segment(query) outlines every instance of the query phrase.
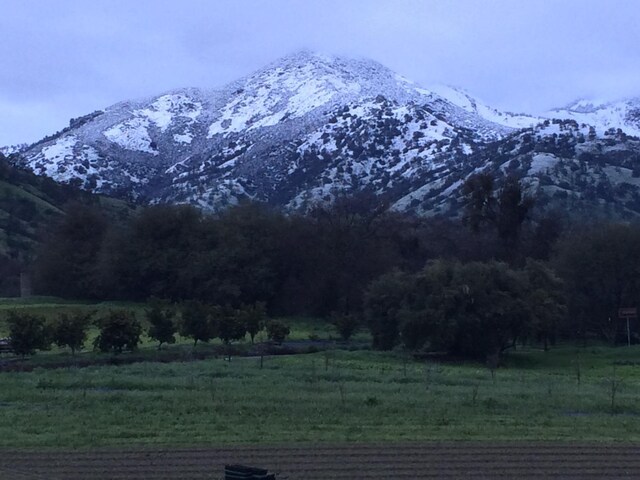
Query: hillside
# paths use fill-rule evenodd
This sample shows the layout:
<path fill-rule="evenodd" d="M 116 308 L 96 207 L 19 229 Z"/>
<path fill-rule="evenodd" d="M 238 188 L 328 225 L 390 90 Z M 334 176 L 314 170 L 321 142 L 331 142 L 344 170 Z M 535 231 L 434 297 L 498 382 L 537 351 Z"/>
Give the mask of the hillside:
<path fill-rule="evenodd" d="M 640 213 L 636 200 L 640 189 L 634 173 L 638 150 L 638 99 L 594 106 L 584 102 L 540 116 L 500 112 L 463 91 L 446 87 L 424 89 L 372 60 L 356 60 L 299 51 L 218 90 L 182 89 L 138 101 L 126 101 L 71 121 L 67 128 L 25 149 L 15 161 L 21 166 L 64 183 L 72 183 L 91 191 L 146 202 L 190 203 L 214 211 L 245 197 L 287 208 L 303 209 L 314 202 L 330 200 L 338 193 L 367 190 L 384 197 L 397 210 L 456 215 L 459 204 L 458 189 L 469 174 L 486 168 L 520 175 L 543 197 L 578 205 L 582 210 L 596 207 L 634 217 Z"/>
<path fill-rule="evenodd" d="M 75 186 L 60 184 L 46 176 L 38 176 L 33 173 L 13 167 L 9 164 L 16 161 L 15 156 L 8 158 L 0 153 L 0 296 L 15 295 L 18 284 L 17 278 L 23 266 L 29 262 L 42 238 L 47 234 L 47 228 L 61 216 L 65 214 L 67 207 L 74 202 L 78 203 L 99 205 L 108 214 L 116 216 L 126 215 L 129 209 L 124 201 L 101 197 L 79 189 Z"/>

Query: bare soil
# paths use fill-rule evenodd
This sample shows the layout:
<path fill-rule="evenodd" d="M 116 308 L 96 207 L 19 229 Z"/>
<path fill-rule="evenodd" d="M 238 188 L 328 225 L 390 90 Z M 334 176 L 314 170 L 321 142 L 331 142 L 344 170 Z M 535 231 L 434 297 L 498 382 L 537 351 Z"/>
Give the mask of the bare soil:
<path fill-rule="evenodd" d="M 640 478 L 640 445 L 628 444 L 512 443 L 436 442 L 432 443 L 315 445 L 235 446 L 190 448 L 150 447 L 85 450 L 0 450 L 0 479 L 31 479 L 68 480 L 102 479 L 109 480 L 168 479 L 192 480 L 201 479 L 222 479 L 224 463 L 237 463 L 269 469 L 279 479 L 303 480 L 328 479 L 539 479 L 622 479 Z"/>

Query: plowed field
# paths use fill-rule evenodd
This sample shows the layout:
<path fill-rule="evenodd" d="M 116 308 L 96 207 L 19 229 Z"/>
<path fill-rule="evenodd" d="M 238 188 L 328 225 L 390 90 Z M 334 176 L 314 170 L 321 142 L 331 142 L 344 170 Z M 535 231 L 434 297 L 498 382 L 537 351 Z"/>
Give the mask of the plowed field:
<path fill-rule="evenodd" d="M 258 447 L 240 446 L 185 449 L 181 448 L 110 449 L 69 451 L 48 451 L 6 450 L 0 451 L 0 479 L 28 479 L 75 480 L 97 479 L 112 480 L 164 479 L 218 479 L 223 477 L 224 463 L 240 463 L 267 468 L 278 475 L 278 479 L 304 480 L 323 479 L 454 479 L 465 478 L 488 479 L 539 479 L 544 478 L 581 479 L 601 479 L 640 478 L 640 445 L 619 444 L 487 443 L 441 443 L 313 445 L 287 445 Z"/>

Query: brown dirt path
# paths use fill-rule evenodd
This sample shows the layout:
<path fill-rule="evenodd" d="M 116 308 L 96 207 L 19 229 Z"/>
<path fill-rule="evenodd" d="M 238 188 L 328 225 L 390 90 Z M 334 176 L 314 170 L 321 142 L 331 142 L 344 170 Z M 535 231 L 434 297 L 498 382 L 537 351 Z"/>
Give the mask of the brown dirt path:
<path fill-rule="evenodd" d="M 277 479 L 303 480 L 338 479 L 440 479 L 625 479 L 640 478 L 640 445 L 614 444 L 526 443 L 434 442 L 430 443 L 377 444 L 246 446 L 207 447 L 195 448 L 143 447 L 110 449 L 41 451 L 31 450 L 0 450 L 0 479 L 105 480 L 172 479 L 179 480 L 222 479 L 224 463 L 239 463 L 266 468 L 278 474 Z"/>

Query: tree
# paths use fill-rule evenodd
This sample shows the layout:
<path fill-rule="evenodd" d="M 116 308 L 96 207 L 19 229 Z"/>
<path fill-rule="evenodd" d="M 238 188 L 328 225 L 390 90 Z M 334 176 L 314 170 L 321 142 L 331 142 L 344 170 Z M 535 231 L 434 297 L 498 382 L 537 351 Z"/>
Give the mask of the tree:
<path fill-rule="evenodd" d="M 343 340 L 348 341 L 356 331 L 360 323 L 360 320 L 357 315 L 353 314 L 341 314 L 334 312 L 331 317 L 331 323 L 333 324 Z"/>
<path fill-rule="evenodd" d="M 264 324 L 266 317 L 266 307 L 264 302 L 258 302 L 252 305 L 243 305 L 236 313 L 237 318 L 244 326 L 245 330 L 250 336 L 252 345 L 254 342 L 255 336 L 264 328 Z"/>
<path fill-rule="evenodd" d="M 171 344 L 175 343 L 175 334 L 177 331 L 177 327 L 174 321 L 175 314 L 175 310 L 168 302 L 155 298 L 149 299 L 149 307 L 145 312 L 146 318 L 150 325 L 148 332 L 149 337 L 159 342 L 158 349 L 160 349 L 163 343 Z"/>
<path fill-rule="evenodd" d="M 466 203 L 463 220 L 473 231 L 477 232 L 485 225 L 495 223 L 497 208 L 494 193 L 494 181 L 493 176 L 487 173 L 480 173 L 471 176 L 465 181 L 462 188 L 462 192 L 466 199 Z"/>
<path fill-rule="evenodd" d="M 286 324 L 280 320 L 272 319 L 266 323 L 267 336 L 271 340 L 276 343 L 281 344 L 290 333 L 290 327 Z"/>
<path fill-rule="evenodd" d="M 463 220 L 475 233 L 486 227 L 494 230 L 505 249 L 506 259 L 513 263 L 519 245 L 520 235 L 523 223 L 527 220 L 534 203 L 533 197 L 524 194 L 522 185 L 516 177 L 511 175 L 506 178 L 501 190 L 496 192 L 493 177 L 488 173 L 481 173 L 470 176 L 463 185 L 462 192 L 466 199 L 466 203 Z"/>
<path fill-rule="evenodd" d="M 524 194 L 522 186 L 516 177 L 509 175 L 498 196 L 498 212 L 496 220 L 496 226 L 499 237 L 512 256 L 518 243 L 522 226 L 534 204 L 533 198 Z"/>
<path fill-rule="evenodd" d="M 639 225 L 607 224 L 597 224 L 590 227 L 578 230 L 566 236 L 560 243 L 554 262 L 559 275 L 565 282 L 569 312 L 569 318 L 578 320 L 569 333 L 573 335 L 579 332 L 582 337 L 586 338 L 588 334 L 595 334 L 600 338 L 614 343 L 619 332 L 618 308 L 640 306 L 640 229 Z"/>
<path fill-rule="evenodd" d="M 52 340 L 60 347 L 69 347 L 74 356 L 78 350 L 82 349 L 87 339 L 87 334 L 90 324 L 90 320 L 95 312 L 90 312 L 77 311 L 70 313 L 60 313 L 53 325 L 52 332 Z"/>
<path fill-rule="evenodd" d="M 38 291 L 67 298 L 94 298 L 100 295 L 96 280 L 98 271 L 97 264 L 97 259 L 108 224 L 103 212 L 94 207 L 81 204 L 73 204 L 68 207 L 66 215 L 54 227 L 41 247 L 35 262 L 35 287 Z"/>
<path fill-rule="evenodd" d="M 181 312 L 180 334 L 184 337 L 192 338 L 194 342 L 193 346 L 196 346 L 198 341 L 207 342 L 217 336 L 217 326 L 216 317 L 213 312 L 219 310 L 219 307 L 211 307 L 197 301 L 187 301 L 182 305 Z"/>
<path fill-rule="evenodd" d="M 121 298 L 133 300 L 140 300 L 152 297 L 169 298 L 173 300 L 191 298 L 193 286 L 192 275 L 193 261 L 199 258 L 200 251 L 208 239 L 204 232 L 205 221 L 201 211 L 192 206 L 184 205 L 155 205 L 141 209 L 122 229 L 112 232 L 105 240 L 105 244 L 100 257 L 100 270 L 103 282 L 113 294 Z"/>
<path fill-rule="evenodd" d="M 398 343 L 400 322 L 399 313 L 403 306 L 405 297 L 410 289 L 411 275 L 396 271 L 383 275 L 371 283 L 364 296 L 364 307 L 365 319 L 372 333 L 374 349 L 390 350 Z"/>
<path fill-rule="evenodd" d="M 531 315 L 531 331 L 537 338 L 543 342 L 545 351 L 548 350 L 549 342 L 554 343 L 561 323 L 566 317 L 567 313 L 564 284 L 551 268 L 541 262 L 528 259 L 524 271 L 527 276 L 528 284 L 528 302 Z"/>
<path fill-rule="evenodd" d="M 464 357 L 479 358 L 498 355 L 523 333 L 529 318 L 524 273 L 509 268 L 506 264 L 497 262 L 472 262 L 464 264 L 449 261 L 439 260 L 429 263 L 423 271 L 410 275 L 385 276 L 373 284 L 367 295 L 367 314 L 371 323 L 375 347 L 389 349 L 399 344 L 413 350 L 443 351 Z"/>
<path fill-rule="evenodd" d="M 526 279 L 522 272 L 509 268 L 506 264 L 498 262 L 485 263 L 473 262 L 461 266 L 456 273 L 453 284 L 459 291 L 457 298 L 457 307 L 451 312 L 450 319 L 456 324 L 456 335 L 448 350 L 452 353 L 477 358 L 493 356 L 497 357 L 520 336 L 525 332 L 530 316 L 527 300 Z"/>
<path fill-rule="evenodd" d="M 10 311 L 8 315 L 7 322 L 12 349 L 18 355 L 25 356 L 34 354 L 36 350 L 47 350 L 51 343 L 50 331 L 47 327 L 43 317 L 24 312 Z"/>
<path fill-rule="evenodd" d="M 134 313 L 126 310 L 115 310 L 109 312 L 107 315 L 97 320 L 97 324 L 101 331 L 94 341 L 94 346 L 102 352 L 112 352 L 117 354 L 127 350 L 132 351 L 136 350 L 139 343 L 142 332 L 142 328 Z"/>
<path fill-rule="evenodd" d="M 391 233 L 395 228 L 395 217 L 387 212 L 389 205 L 380 197 L 371 192 L 365 191 L 352 195 L 336 192 L 336 198 L 331 204 L 321 203 L 311 210 L 308 218 L 312 223 L 313 240 L 316 244 L 303 253 L 307 256 L 311 254 L 317 257 L 311 270 L 308 295 L 315 299 L 314 313 L 327 317 L 333 311 L 348 314 L 362 311 L 363 293 L 370 282 L 382 274 L 391 270 L 397 259 Z"/>
<path fill-rule="evenodd" d="M 216 312 L 218 319 L 218 336 L 225 344 L 229 344 L 232 340 L 239 340 L 245 337 L 247 331 L 244 322 L 237 314 L 237 312 L 228 307 L 226 308 L 218 308 Z"/>

